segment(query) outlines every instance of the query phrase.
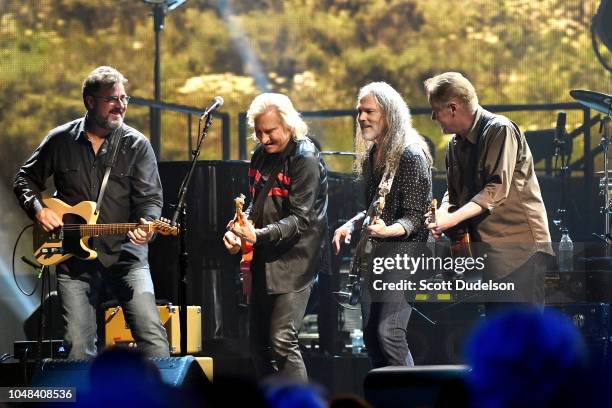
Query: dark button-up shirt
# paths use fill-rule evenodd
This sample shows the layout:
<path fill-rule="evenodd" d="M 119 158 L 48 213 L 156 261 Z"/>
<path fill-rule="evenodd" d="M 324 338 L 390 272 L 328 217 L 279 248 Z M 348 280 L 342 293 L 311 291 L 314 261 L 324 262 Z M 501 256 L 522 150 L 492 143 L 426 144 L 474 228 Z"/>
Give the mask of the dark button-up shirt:
<path fill-rule="evenodd" d="M 53 195 L 71 206 L 83 201 L 96 201 L 104 174 L 107 161 L 110 157 L 110 140 L 105 140 L 96 155 L 85 133 L 85 118 L 81 118 L 53 129 L 17 173 L 14 183 L 14 191 L 22 208 L 33 218 L 37 211 L 43 206 L 41 192 L 45 190 L 47 179 L 52 176 L 57 192 Z M 122 138 L 119 143 L 116 160 L 112 167 L 106 191 L 101 205 L 98 223 L 114 223 L 137 222 L 140 217 L 150 220 L 160 218 L 163 199 L 161 185 L 155 155 L 149 142 L 139 131 L 124 124 Z M 147 245 L 132 245 L 125 235 L 96 237 L 92 241 L 92 248 L 98 252 L 98 258 L 103 265 L 108 266 L 117 262 L 131 264 L 147 264 Z"/>
<path fill-rule="evenodd" d="M 500 256 L 496 260 L 500 266 L 497 275 L 506 275 L 528 259 L 534 252 L 541 251 L 552 254 L 547 216 L 539 185 L 534 168 L 533 158 L 524 136 L 517 125 L 504 116 L 493 114 L 479 107 L 476 113 L 474 122 L 468 134 L 463 138 L 455 134 L 449 142 L 446 159 L 448 189 L 442 202 L 460 207 L 472 200 L 486 211 L 480 215 L 468 220 L 474 240 L 494 245 L 493 250 L 498 250 Z"/>
<path fill-rule="evenodd" d="M 430 166 L 421 147 L 415 144 L 406 147 L 400 159 L 391 188 L 385 199 L 385 204 L 381 217 L 387 226 L 398 222 L 407 232 L 402 236 L 385 239 L 385 241 L 426 242 L 429 234 L 424 222 L 424 215 L 429 209 L 432 198 L 432 183 Z M 369 206 L 377 197 L 379 184 L 383 176 L 382 172 L 374 173 L 372 160 L 376 147 L 370 152 L 368 160 L 364 161 L 363 175 L 365 186 L 365 199 Z"/>

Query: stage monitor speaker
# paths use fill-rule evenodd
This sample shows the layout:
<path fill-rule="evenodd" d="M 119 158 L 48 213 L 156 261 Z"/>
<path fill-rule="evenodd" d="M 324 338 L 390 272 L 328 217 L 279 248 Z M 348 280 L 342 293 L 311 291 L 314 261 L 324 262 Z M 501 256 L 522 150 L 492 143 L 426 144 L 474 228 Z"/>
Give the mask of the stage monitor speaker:
<path fill-rule="evenodd" d="M 475 325 L 482 321 L 484 317 L 484 306 L 479 303 L 468 303 L 449 305 L 442 303 L 424 303 L 418 302 L 414 305 L 427 319 L 420 314 L 413 311 L 407 329 L 407 340 L 415 365 L 433 365 L 464 364 L 463 353 L 464 344 Z M 428 319 L 435 321 L 433 325 Z"/>
<path fill-rule="evenodd" d="M 76 360 L 66 360 L 44 359 L 39 370 L 35 374 L 31 384 L 36 387 L 75 387 L 77 401 L 88 394 L 91 388 L 90 370 L 92 365 L 92 361 Z M 149 359 L 159 371 L 162 382 L 175 388 L 194 390 L 201 389 L 209 383 L 201 366 L 193 356 L 185 356 L 183 357 L 155 358 Z M 109 377 L 107 386 L 114 387 L 129 387 L 129 384 L 117 384 Z M 122 367 L 116 367 L 117 372 L 121 371 Z"/>
<path fill-rule="evenodd" d="M 377 408 L 413 407 L 468 407 L 468 395 L 464 380 L 469 367 L 461 365 L 440 366 L 388 367 L 374 369 L 369 372 L 364 382 L 364 392 L 366 401 Z"/>

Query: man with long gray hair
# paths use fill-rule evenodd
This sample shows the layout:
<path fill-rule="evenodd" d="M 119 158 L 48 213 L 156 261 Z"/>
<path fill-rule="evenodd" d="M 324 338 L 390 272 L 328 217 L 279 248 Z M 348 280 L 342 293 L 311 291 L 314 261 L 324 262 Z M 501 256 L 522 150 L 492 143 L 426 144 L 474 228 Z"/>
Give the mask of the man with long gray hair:
<path fill-rule="evenodd" d="M 362 236 L 366 234 L 373 243 L 391 242 L 397 248 L 400 243 L 427 242 L 428 231 L 424 223 L 424 215 L 429 207 L 431 199 L 431 155 L 425 141 L 412 126 L 410 111 L 400 94 L 385 82 L 373 82 L 363 87 L 358 94 L 357 114 L 358 128 L 356 137 L 357 153 L 354 169 L 364 182 L 366 205 L 370 205 L 381 196 L 381 190 L 388 188 L 382 213 L 375 220 L 363 229 L 366 211 L 361 212 L 335 231 L 332 243 L 337 255 L 343 242 L 348 243 L 355 229 L 362 229 Z M 382 298 L 369 298 L 365 292 L 361 302 L 365 344 L 374 367 L 393 366 L 410 366 L 414 364 L 406 339 L 406 331 L 412 308 L 405 293 L 401 291 L 391 291 Z M 365 269 L 364 282 L 371 282 L 372 270 Z M 363 290 L 372 292 L 372 287 L 366 284 Z"/>
<path fill-rule="evenodd" d="M 252 290 L 250 300 L 250 337 L 251 349 L 258 377 L 277 373 L 282 376 L 305 382 L 308 378 L 298 343 L 298 334 L 318 267 L 321 241 L 326 230 L 327 188 L 327 173 L 319 152 L 307 135 L 308 127 L 286 95 L 265 92 L 254 99 L 247 113 L 248 122 L 259 144 L 252 155 L 249 172 L 251 203 L 246 212 L 248 221 L 231 220 L 224 238 L 224 244 L 231 253 L 236 253 L 247 243 L 253 244 L 253 259 L 250 266 L 252 277 Z"/>

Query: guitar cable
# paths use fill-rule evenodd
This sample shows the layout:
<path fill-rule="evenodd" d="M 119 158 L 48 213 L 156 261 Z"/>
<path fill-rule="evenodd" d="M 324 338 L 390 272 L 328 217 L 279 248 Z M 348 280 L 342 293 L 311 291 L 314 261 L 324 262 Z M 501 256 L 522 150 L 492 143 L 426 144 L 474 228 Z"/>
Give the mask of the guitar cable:
<path fill-rule="evenodd" d="M 15 264 L 15 258 L 18 244 L 24 232 L 29 228 L 33 227 L 34 224 L 29 224 L 24 227 L 19 234 L 16 240 L 13 248 L 12 257 L 12 273 L 15 284 L 19 291 L 24 295 L 29 297 L 33 295 L 36 291 L 38 287 L 38 279 L 35 285 L 31 292 L 27 292 L 20 286 L 16 275 Z M 26 263 L 30 264 L 31 261 Z"/>

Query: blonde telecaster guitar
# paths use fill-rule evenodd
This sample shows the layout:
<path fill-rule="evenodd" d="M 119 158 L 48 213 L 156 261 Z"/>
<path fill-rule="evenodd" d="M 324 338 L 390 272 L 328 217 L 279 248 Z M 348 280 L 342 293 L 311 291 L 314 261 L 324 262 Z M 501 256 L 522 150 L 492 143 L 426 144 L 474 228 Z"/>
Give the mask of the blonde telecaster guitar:
<path fill-rule="evenodd" d="M 49 232 L 45 231 L 38 223 L 34 223 L 33 242 L 34 256 L 39 264 L 46 266 L 55 265 L 73 256 L 86 260 L 97 259 L 97 252 L 89 247 L 88 241 L 92 237 L 103 235 L 123 235 L 138 228 L 148 232 L 157 232 L 163 235 L 177 236 L 178 228 L 169 224 L 168 220 L 162 219 L 154 221 L 150 224 L 127 223 L 109 224 L 96 224 L 97 218 L 95 211 L 96 203 L 91 201 L 84 201 L 71 206 L 56 198 L 48 198 L 43 200 L 45 206 L 55 212 L 64 221 L 64 226 Z"/>

